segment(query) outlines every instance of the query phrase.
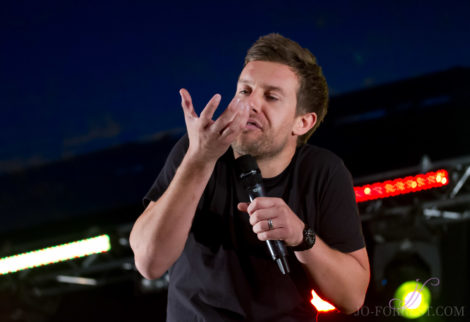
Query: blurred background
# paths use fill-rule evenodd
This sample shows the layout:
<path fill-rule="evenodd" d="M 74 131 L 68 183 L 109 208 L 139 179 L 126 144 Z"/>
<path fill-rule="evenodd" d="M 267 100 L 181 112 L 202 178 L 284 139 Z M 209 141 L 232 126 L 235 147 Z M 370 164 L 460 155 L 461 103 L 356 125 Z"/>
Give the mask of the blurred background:
<path fill-rule="evenodd" d="M 128 242 L 129 230 L 143 208 L 141 200 L 158 174 L 171 147 L 185 131 L 178 90 L 183 86 L 191 92 L 197 111 L 216 93 L 222 94 L 222 107 L 231 100 L 246 51 L 259 36 L 275 31 L 293 39 L 316 54 L 330 87 L 331 101 L 326 119 L 310 142 L 332 150 L 344 160 L 353 177 L 372 269 L 371 282 L 363 310 L 346 317 L 336 312 L 320 313 L 318 321 L 406 320 L 388 306 L 402 283 L 420 279 L 420 309 L 429 301 L 418 321 L 470 321 L 469 240 L 470 198 L 470 44 L 470 1 L 274 1 L 181 1 L 177 2 L 133 1 L 5 1 L 1 2 L 0 19 L 0 278 L 0 321 L 137 321 L 165 319 L 167 277 L 154 281 L 145 280 L 136 272 Z M 22 263 L 11 266 L 15 257 Z M 29 257 L 12 256 L 28 252 Z"/>

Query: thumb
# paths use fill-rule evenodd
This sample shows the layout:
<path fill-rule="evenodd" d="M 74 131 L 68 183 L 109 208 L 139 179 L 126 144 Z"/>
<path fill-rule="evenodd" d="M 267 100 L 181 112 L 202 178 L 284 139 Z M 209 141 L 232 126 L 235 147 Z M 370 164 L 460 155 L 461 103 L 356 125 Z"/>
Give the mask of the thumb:
<path fill-rule="evenodd" d="M 248 202 L 240 202 L 240 204 L 239 202 L 237 206 L 238 210 L 239 210 L 243 212 L 247 212 L 247 211 L 249 204 Z"/>

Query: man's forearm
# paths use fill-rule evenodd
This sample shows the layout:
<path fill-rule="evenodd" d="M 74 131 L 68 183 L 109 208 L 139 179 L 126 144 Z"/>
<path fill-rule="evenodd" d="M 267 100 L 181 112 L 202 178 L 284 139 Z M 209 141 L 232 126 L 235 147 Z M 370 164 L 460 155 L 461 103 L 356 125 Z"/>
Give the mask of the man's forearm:
<path fill-rule="evenodd" d="M 316 243 L 311 249 L 301 252 L 295 253 L 298 260 L 305 266 L 318 290 L 321 294 L 335 305 L 342 312 L 348 314 L 355 312 L 362 306 L 370 277 L 369 264 L 365 248 L 351 253 L 345 253 L 332 249 L 319 238 L 317 237 Z"/>
<path fill-rule="evenodd" d="M 215 94 L 198 116 L 195 111 L 190 94 L 186 89 L 180 89 L 182 104 L 189 141 L 189 146 L 183 159 L 173 179 L 165 192 L 156 202 L 152 202 L 138 219 L 131 232 L 130 239 L 130 244 L 135 256 L 136 267 L 142 275 L 148 278 L 155 278 L 161 276 L 177 259 L 181 254 L 184 248 L 197 206 L 218 159 L 226 152 L 230 145 L 244 129 L 247 123 L 249 114 L 249 105 L 238 99 L 232 101 L 224 112 L 214 121 L 213 116 L 222 96 Z"/>
<path fill-rule="evenodd" d="M 187 154 L 183 159 L 181 164 L 177 170 L 173 179 L 164 194 L 155 202 L 151 202 L 136 222 L 130 234 L 130 244 L 135 256 L 136 267 L 143 276 L 150 279 L 156 278 L 164 274 L 180 255 L 185 245 L 198 203 L 200 199 L 214 168 L 214 162 L 198 163 L 193 162 Z"/>

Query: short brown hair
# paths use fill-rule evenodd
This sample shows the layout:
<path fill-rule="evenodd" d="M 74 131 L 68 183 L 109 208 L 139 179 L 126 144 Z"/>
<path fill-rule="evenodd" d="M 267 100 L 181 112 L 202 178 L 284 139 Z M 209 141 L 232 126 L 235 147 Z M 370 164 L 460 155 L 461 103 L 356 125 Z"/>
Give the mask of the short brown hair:
<path fill-rule="evenodd" d="M 272 33 L 261 37 L 254 43 L 247 53 L 244 64 L 245 65 L 252 61 L 265 61 L 281 63 L 290 67 L 296 74 L 299 78 L 299 89 L 297 95 L 297 114 L 312 112 L 317 113 L 317 121 L 314 127 L 305 134 L 298 138 L 298 145 L 305 144 L 327 114 L 328 105 L 328 85 L 320 67 L 317 63 L 315 56 L 307 49 L 302 47 L 296 42 L 281 35 L 276 33 Z"/>

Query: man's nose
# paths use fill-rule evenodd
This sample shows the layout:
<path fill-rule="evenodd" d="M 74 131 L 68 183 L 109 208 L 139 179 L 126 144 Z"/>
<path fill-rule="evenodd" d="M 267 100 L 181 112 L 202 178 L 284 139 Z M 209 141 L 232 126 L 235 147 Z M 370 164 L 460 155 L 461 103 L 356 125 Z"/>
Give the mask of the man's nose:
<path fill-rule="evenodd" d="M 249 97 L 247 103 L 250 109 L 250 113 L 252 111 L 256 113 L 257 113 L 260 111 L 261 105 L 261 100 L 259 96 L 259 94 L 254 91 L 253 91 Z"/>

